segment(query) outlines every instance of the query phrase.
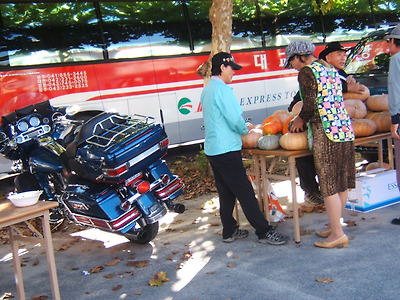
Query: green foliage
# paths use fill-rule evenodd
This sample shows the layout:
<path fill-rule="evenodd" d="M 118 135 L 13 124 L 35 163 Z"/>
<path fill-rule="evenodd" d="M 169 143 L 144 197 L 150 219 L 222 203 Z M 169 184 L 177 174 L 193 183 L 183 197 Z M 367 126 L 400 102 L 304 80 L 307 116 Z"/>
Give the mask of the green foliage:
<path fill-rule="evenodd" d="M 195 160 L 196 164 L 196 168 L 198 169 L 201 178 L 208 177 L 210 176 L 210 167 L 206 156 L 204 150 L 201 150 L 198 155 L 197 154 Z"/>

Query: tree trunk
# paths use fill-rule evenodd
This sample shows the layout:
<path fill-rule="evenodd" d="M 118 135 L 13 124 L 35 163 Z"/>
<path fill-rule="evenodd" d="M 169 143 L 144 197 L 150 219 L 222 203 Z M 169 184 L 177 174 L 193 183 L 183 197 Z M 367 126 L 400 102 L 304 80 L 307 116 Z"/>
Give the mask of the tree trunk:
<path fill-rule="evenodd" d="M 211 76 L 211 59 L 213 55 L 219 52 L 230 52 L 230 49 L 232 41 L 232 20 L 233 4 L 233 0 L 213 0 L 212 5 L 209 12 L 210 21 L 212 24 L 212 36 L 211 53 L 209 59 L 204 63 L 197 69 L 197 74 L 203 77 L 206 82 L 208 82 L 208 80 Z"/>

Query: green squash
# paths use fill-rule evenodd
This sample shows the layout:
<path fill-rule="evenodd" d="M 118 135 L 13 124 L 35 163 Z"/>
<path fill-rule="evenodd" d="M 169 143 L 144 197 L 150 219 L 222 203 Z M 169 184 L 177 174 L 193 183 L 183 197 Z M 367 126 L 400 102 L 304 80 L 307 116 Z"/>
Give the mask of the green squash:
<path fill-rule="evenodd" d="M 278 135 L 263 135 L 258 141 L 258 146 L 260 149 L 267 150 L 272 150 L 276 149 L 280 147 L 279 140 L 280 140 L 280 136 Z"/>

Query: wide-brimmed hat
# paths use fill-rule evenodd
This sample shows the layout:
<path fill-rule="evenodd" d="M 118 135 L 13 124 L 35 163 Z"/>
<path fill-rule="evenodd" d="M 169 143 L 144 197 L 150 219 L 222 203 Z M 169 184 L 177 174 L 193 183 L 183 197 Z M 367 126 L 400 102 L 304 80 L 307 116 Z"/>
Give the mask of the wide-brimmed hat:
<path fill-rule="evenodd" d="M 388 36 L 386 36 L 386 39 L 390 39 L 392 38 L 396 39 L 400 39 L 400 24 L 396 26 Z"/>
<path fill-rule="evenodd" d="M 220 67 L 223 63 L 225 66 L 229 65 L 235 70 L 239 70 L 243 67 L 235 63 L 235 61 L 232 55 L 228 53 L 224 52 L 220 52 L 216 54 L 215 54 L 212 59 L 212 68 L 220 68 Z"/>
<path fill-rule="evenodd" d="M 319 55 L 319 59 L 321 59 L 325 60 L 327 55 L 333 52 L 338 51 L 342 51 L 346 52 L 350 50 L 352 48 L 346 48 L 342 46 L 339 42 L 331 42 L 326 45 L 324 50 L 321 51 Z"/>
<path fill-rule="evenodd" d="M 295 55 L 308 55 L 312 54 L 315 50 L 315 46 L 313 43 L 305 41 L 295 41 L 287 46 L 285 50 L 286 58 L 286 59 L 284 63 L 284 68 L 289 68 L 289 62 L 291 58 Z"/>

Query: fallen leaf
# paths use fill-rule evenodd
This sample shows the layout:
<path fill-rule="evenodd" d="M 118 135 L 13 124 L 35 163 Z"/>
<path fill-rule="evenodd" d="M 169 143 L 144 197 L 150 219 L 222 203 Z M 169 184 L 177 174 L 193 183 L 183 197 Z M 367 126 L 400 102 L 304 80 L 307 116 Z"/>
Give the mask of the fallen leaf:
<path fill-rule="evenodd" d="M 209 226 L 213 227 L 220 226 L 220 223 L 218 222 L 213 222 L 215 223 L 210 223 Z"/>
<path fill-rule="evenodd" d="M 228 265 L 227 263 L 227 267 L 232 268 L 236 267 L 236 264 L 232 263 L 229 263 Z"/>
<path fill-rule="evenodd" d="M 173 261 L 171 260 L 173 259 L 171 255 L 170 254 L 167 256 L 167 260 Z"/>
<path fill-rule="evenodd" d="M 105 266 L 114 266 L 118 264 L 121 260 L 119 259 L 114 259 L 114 260 L 104 263 Z"/>
<path fill-rule="evenodd" d="M 113 286 L 112 291 L 116 291 L 120 289 L 122 286 L 123 285 L 118 285 L 114 287 Z"/>
<path fill-rule="evenodd" d="M 170 224 L 179 224 L 183 222 L 185 220 L 179 219 L 175 220 Z"/>
<path fill-rule="evenodd" d="M 187 252 L 184 252 L 181 258 L 182 260 L 189 259 L 191 256 L 192 258 L 192 253 L 189 251 L 185 251 Z"/>
<path fill-rule="evenodd" d="M 211 275 L 216 273 L 216 271 L 210 271 L 205 274 L 207 274 Z"/>
<path fill-rule="evenodd" d="M 351 220 L 348 220 L 344 222 L 348 224 L 348 227 L 356 227 L 357 226 L 356 222 Z"/>
<path fill-rule="evenodd" d="M 128 265 L 127 263 L 127 266 L 133 266 L 137 268 L 141 268 L 145 267 L 149 265 L 149 260 L 145 260 L 143 261 L 132 261 L 131 264 Z"/>
<path fill-rule="evenodd" d="M 104 275 L 105 278 L 110 279 L 116 276 L 115 275 L 114 273 L 110 273 L 106 275 Z"/>
<path fill-rule="evenodd" d="M 320 283 L 330 283 L 334 282 L 332 278 L 328 277 L 325 277 L 321 278 L 316 278 L 316 281 Z"/>
<path fill-rule="evenodd" d="M 86 294 L 90 294 L 94 292 L 94 290 L 89 290 L 91 291 L 86 291 Z"/>
<path fill-rule="evenodd" d="M 41 300 L 48 299 L 48 296 L 43 294 L 38 294 L 40 295 L 36 295 L 31 298 L 33 300 Z"/>
<path fill-rule="evenodd" d="M 241 257 L 238 255 L 236 256 L 231 257 L 234 259 L 239 259 Z"/>
<path fill-rule="evenodd" d="M 163 282 L 171 281 L 170 280 L 167 276 L 166 272 L 162 271 L 157 273 L 156 273 L 153 278 L 149 281 L 149 285 L 152 286 L 161 286 Z"/>
<path fill-rule="evenodd" d="M 58 251 L 63 251 L 68 249 L 69 247 L 66 245 L 64 244 L 59 247 L 54 250 Z"/>
<path fill-rule="evenodd" d="M 3 299 L 10 299 L 15 297 L 11 294 L 13 293 L 10 293 L 6 292 L 3 296 L 2 300 Z"/>
<path fill-rule="evenodd" d="M 35 258 L 37 259 L 33 262 L 33 266 L 37 266 L 39 263 L 39 259 Z"/>
<path fill-rule="evenodd" d="M 176 250 L 172 251 L 172 254 L 174 255 L 180 252 L 179 250 Z"/>
<path fill-rule="evenodd" d="M 94 267 L 90 269 L 90 273 L 97 273 L 101 272 L 104 268 L 103 266 L 98 266 Z"/>

